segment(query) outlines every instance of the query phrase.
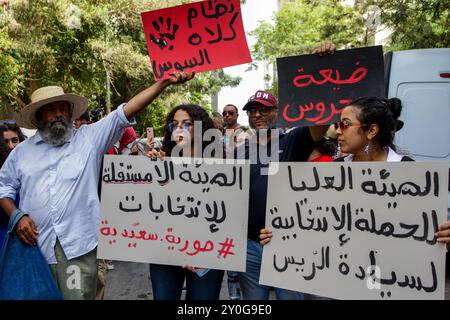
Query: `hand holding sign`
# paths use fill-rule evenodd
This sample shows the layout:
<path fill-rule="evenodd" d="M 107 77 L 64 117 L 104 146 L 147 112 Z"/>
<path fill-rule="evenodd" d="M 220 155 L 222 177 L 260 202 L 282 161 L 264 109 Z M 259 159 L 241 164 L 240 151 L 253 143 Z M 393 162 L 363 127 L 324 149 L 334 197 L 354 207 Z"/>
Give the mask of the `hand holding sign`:
<path fill-rule="evenodd" d="M 332 43 L 324 43 L 314 49 L 314 53 L 321 55 L 319 56 L 325 55 L 334 54 L 336 50 L 336 46 Z"/>
<path fill-rule="evenodd" d="M 186 73 L 182 72 L 176 72 L 172 74 L 170 74 L 171 77 L 162 81 L 170 85 L 184 83 L 194 78 L 195 74 L 195 72 Z"/>

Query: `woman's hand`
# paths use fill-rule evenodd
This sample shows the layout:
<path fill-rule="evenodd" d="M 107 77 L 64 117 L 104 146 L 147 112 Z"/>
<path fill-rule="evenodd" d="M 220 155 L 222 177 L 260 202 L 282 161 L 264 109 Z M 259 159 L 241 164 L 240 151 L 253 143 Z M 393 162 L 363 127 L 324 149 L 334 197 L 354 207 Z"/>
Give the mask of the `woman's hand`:
<path fill-rule="evenodd" d="M 439 231 L 435 234 L 437 238 L 436 242 L 447 244 L 448 247 L 450 243 L 450 221 L 447 221 L 439 227 Z"/>
<path fill-rule="evenodd" d="M 184 83 L 194 78 L 195 74 L 195 72 L 188 73 L 182 72 L 176 72 L 169 75 L 172 77 L 162 80 L 160 80 L 163 84 L 165 87 L 171 85 Z"/>
<path fill-rule="evenodd" d="M 164 160 L 165 154 L 165 152 L 161 150 L 157 151 L 159 150 L 151 149 L 153 150 L 148 151 L 145 155 L 150 158 L 159 158 L 160 160 Z"/>
<path fill-rule="evenodd" d="M 272 236 L 272 231 L 269 229 L 261 229 L 260 232 L 260 243 L 261 245 L 265 245 L 270 242 L 273 235 Z"/>

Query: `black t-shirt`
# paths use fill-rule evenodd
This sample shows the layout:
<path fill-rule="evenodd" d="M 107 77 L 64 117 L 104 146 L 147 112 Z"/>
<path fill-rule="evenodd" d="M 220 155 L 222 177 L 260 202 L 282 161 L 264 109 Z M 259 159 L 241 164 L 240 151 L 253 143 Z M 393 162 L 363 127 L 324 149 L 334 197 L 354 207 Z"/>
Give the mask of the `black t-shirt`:
<path fill-rule="evenodd" d="M 238 147 L 235 154 L 237 158 L 251 159 L 250 174 L 249 209 L 248 232 L 248 238 L 259 242 L 260 230 L 265 227 L 266 204 L 268 181 L 268 176 L 262 173 L 261 169 L 268 168 L 267 161 L 261 160 L 259 155 L 266 155 L 270 157 L 271 153 L 270 142 L 267 146 L 257 145 L 258 148 L 251 148 L 249 143 L 248 142 Z M 298 127 L 286 133 L 280 131 L 279 142 L 279 162 L 291 162 L 306 161 L 316 145 L 311 136 L 308 127 Z M 258 160 L 254 163 L 253 155 Z"/>

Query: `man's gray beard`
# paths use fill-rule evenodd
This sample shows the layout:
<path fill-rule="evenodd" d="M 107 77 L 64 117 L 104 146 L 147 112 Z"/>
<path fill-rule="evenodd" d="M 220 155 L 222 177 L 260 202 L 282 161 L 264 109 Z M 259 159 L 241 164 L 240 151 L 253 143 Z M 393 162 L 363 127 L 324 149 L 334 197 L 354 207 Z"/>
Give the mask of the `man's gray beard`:
<path fill-rule="evenodd" d="M 277 122 L 276 120 L 272 121 L 274 122 L 268 123 L 267 128 L 260 129 L 252 128 L 251 128 L 257 136 L 261 135 L 264 136 L 270 135 L 271 130 L 277 130 L 277 125 L 276 127 Z"/>
<path fill-rule="evenodd" d="M 70 139 L 73 130 L 73 126 L 72 122 L 68 121 L 61 117 L 51 122 L 40 122 L 38 131 L 40 135 L 44 142 L 51 145 L 60 146 Z M 52 124 L 57 121 L 61 121 L 62 123 L 52 127 Z"/>

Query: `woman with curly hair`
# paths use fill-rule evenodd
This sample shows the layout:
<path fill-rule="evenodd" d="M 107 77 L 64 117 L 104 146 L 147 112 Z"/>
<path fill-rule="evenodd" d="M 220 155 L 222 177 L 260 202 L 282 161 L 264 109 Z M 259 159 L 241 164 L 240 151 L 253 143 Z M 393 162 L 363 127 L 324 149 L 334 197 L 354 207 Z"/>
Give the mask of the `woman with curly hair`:
<path fill-rule="evenodd" d="M 23 142 L 26 138 L 24 134 L 22 132 L 20 128 L 15 122 L 16 121 L 8 122 L 11 120 L 6 120 L 8 121 L 0 121 L 0 135 L 8 147 L 11 152 L 19 143 Z"/>
<path fill-rule="evenodd" d="M 214 123 L 213 119 L 208 114 L 205 109 L 200 106 L 192 104 L 184 104 L 176 107 L 171 110 L 166 119 L 162 150 L 166 156 L 174 156 L 173 153 L 175 147 L 182 152 L 178 156 L 189 157 L 201 157 L 206 147 L 216 141 L 205 141 L 201 139 L 202 143 L 200 148 L 194 144 L 194 121 L 200 121 L 202 130 L 201 135 L 202 138 L 207 130 L 214 129 L 219 130 Z M 160 152 L 158 156 L 162 155 Z"/>
<path fill-rule="evenodd" d="M 200 134 L 203 138 L 206 131 L 212 129 L 218 130 L 215 126 L 213 121 L 204 108 L 197 105 L 189 104 L 184 104 L 178 106 L 171 110 L 166 119 L 165 126 L 165 132 L 163 140 L 163 145 L 161 151 L 152 150 L 147 153 L 147 157 L 157 157 L 161 159 L 165 156 L 178 157 L 202 157 L 205 148 L 213 143 L 217 143 L 217 148 L 213 150 L 220 150 L 217 154 L 213 154 L 214 157 L 221 157 L 223 153 L 223 145 L 218 141 L 205 141 L 201 138 L 201 145 L 195 145 L 194 134 Z M 153 296 L 155 300 L 180 300 L 185 280 L 186 282 L 186 300 L 219 300 L 221 287 L 224 274 L 224 270 L 209 270 L 200 269 L 188 266 L 178 266 L 154 264 L 150 264 L 150 273 L 153 292 Z M 194 132 L 194 122 L 201 122 L 202 132 Z"/>

